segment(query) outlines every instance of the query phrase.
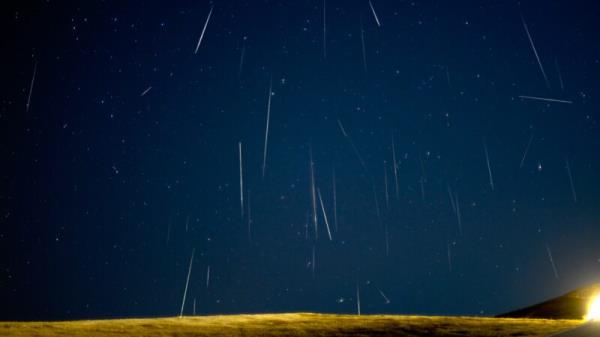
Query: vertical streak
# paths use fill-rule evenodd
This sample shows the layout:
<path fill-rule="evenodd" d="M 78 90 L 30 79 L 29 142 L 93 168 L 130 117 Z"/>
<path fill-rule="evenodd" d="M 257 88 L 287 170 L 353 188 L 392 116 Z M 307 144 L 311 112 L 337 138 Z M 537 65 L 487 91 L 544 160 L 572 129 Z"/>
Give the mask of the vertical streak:
<path fill-rule="evenodd" d="M 186 285 L 184 291 L 182 303 L 180 311 L 180 318 L 183 317 L 183 313 L 185 301 L 191 273 L 192 269 L 193 260 L 195 251 L 195 247 L 192 251 L 192 255 L 191 256 L 189 265 L 187 278 L 186 281 Z"/>
<path fill-rule="evenodd" d="M 361 33 L 360 36 L 361 40 L 362 52 L 363 65 L 365 73 L 367 72 L 367 67 L 366 52 L 365 48 L 364 31 L 362 19 L 362 14 L 360 17 L 360 29 Z"/>
<path fill-rule="evenodd" d="M 361 315 L 361 311 L 360 296 L 360 290 L 359 285 L 357 280 L 356 284 L 356 288 L 357 306 L 357 314 L 360 315 Z"/>
<path fill-rule="evenodd" d="M 267 109 L 267 115 L 265 132 L 264 147 L 263 156 L 262 175 L 263 180 L 265 176 L 266 164 L 267 155 L 268 141 L 269 128 L 270 118 L 271 103 L 272 91 L 272 77 L 270 80 Z"/>
<path fill-rule="evenodd" d="M 331 233 L 329 225 L 328 220 L 324 206 L 323 200 L 321 194 L 320 189 L 317 189 L 317 191 L 319 199 L 322 212 L 326 226 L 327 231 L 330 242 L 332 239 Z"/>
<path fill-rule="evenodd" d="M 488 169 L 489 181 L 492 191 L 494 191 L 494 184 L 493 179 L 490 162 L 489 158 L 488 149 L 485 141 L 485 139 L 483 143 L 484 147 L 484 150 L 486 159 L 487 169 Z"/>
<path fill-rule="evenodd" d="M 211 16 L 214 6 L 211 6 L 209 13 L 206 20 L 202 31 L 195 50 L 194 53 L 196 55 L 200 46 L 208 24 L 211 17 Z"/>
<path fill-rule="evenodd" d="M 395 183 L 395 186 L 396 198 L 399 199 L 399 191 L 398 176 L 398 172 L 397 174 L 398 169 L 396 157 L 395 145 L 393 133 L 392 134 L 392 151 L 393 167 Z"/>
<path fill-rule="evenodd" d="M 559 279 L 559 277 L 557 269 L 555 263 L 553 259 L 552 253 L 548 244 L 546 242 L 546 248 L 549 260 L 550 260 L 553 270 L 555 278 L 558 279 Z"/>
<path fill-rule="evenodd" d="M 530 138 L 524 151 L 524 153 L 521 160 L 519 168 L 522 168 L 530 147 L 534 136 L 533 133 L 530 137 Z"/>
<path fill-rule="evenodd" d="M 207 266 L 206 279 L 206 288 L 208 289 L 210 282 L 210 265 Z"/>
<path fill-rule="evenodd" d="M 28 112 L 30 105 L 31 97 L 37 70 L 37 60 L 34 64 L 34 66 L 32 78 L 30 84 L 30 86 L 28 96 L 26 104 L 26 112 Z"/>
<path fill-rule="evenodd" d="M 550 88 L 550 84 L 548 80 L 547 76 L 543 67 L 536 49 L 531 36 L 527 25 L 521 12 L 520 14 L 521 20 L 526 33 L 533 51 L 540 69 L 545 81 L 547 87 Z"/>

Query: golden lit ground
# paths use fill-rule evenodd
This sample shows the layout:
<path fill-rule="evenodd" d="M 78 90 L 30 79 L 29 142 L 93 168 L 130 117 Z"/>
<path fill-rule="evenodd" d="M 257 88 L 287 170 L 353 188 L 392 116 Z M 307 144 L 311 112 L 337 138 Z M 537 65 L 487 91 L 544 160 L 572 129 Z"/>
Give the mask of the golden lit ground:
<path fill-rule="evenodd" d="M 175 337 L 208 336 L 238 336 L 252 337 L 283 336 L 424 336 L 522 336 L 549 336 L 558 332 L 577 327 L 584 322 L 577 320 L 559 320 L 453 317 L 381 315 L 364 315 L 360 316 L 327 314 L 295 313 L 291 314 L 277 314 L 201 316 L 178 318 L 122 319 L 114 320 L 98 320 L 55 322 L 0 322 L 0 336 L 73 336 L 77 337 L 108 336 L 171 336 Z"/>

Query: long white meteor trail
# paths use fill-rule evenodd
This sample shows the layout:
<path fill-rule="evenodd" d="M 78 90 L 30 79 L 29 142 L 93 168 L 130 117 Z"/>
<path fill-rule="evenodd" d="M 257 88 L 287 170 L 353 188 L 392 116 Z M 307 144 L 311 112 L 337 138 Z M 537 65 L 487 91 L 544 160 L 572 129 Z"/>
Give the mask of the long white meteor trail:
<path fill-rule="evenodd" d="M 194 54 L 197 54 L 198 50 L 200 46 L 208 24 L 211 17 L 214 6 L 211 6 L 209 13 L 206 20 L 202 31 L 197 44 Z"/>
<path fill-rule="evenodd" d="M 369 5 L 373 14 L 374 17 L 379 28 L 381 26 L 380 22 L 376 13 L 373 5 L 371 1 L 369 0 Z"/>
<path fill-rule="evenodd" d="M 31 97 L 35 79 L 37 70 L 37 60 L 34 65 L 33 73 L 30 85 L 27 102 L 26 103 L 26 112 L 28 112 L 30 104 Z"/>
<path fill-rule="evenodd" d="M 188 288 L 190 277 L 192 269 L 193 260 L 195 251 L 195 249 L 193 249 L 192 252 L 189 265 L 188 272 L 185 289 L 184 291 L 182 303 L 180 311 L 180 316 L 178 317 L 183 317 L 183 313 L 184 307 L 185 302 Z"/>
<path fill-rule="evenodd" d="M 518 97 L 522 99 L 526 99 L 533 100 L 548 102 L 559 103 L 571 104 L 574 102 L 567 100 L 565 100 L 550 98 L 539 97 L 533 96 L 519 95 Z"/>
<path fill-rule="evenodd" d="M 263 155 L 262 174 L 262 178 L 264 179 L 266 168 L 266 160 L 267 156 L 268 140 L 269 131 L 270 115 L 271 108 L 272 88 L 272 79 L 271 77 L 268 96 L 267 113 L 267 115 L 265 131 L 264 148 Z"/>
<path fill-rule="evenodd" d="M 521 20 L 526 33 L 533 51 L 540 69 L 545 81 L 547 87 L 550 88 L 550 85 L 547 76 L 543 67 L 536 49 L 531 36 L 527 25 L 521 12 L 520 14 Z"/>

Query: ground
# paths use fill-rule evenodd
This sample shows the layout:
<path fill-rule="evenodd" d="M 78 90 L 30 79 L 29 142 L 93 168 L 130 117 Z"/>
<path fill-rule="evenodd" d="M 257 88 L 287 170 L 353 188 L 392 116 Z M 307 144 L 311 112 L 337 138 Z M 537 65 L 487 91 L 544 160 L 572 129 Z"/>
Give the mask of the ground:
<path fill-rule="evenodd" d="M 247 337 L 290 336 L 441 336 L 476 336 L 480 337 L 493 336 L 547 336 L 580 326 L 584 322 L 580 320 L 560 320 L 464 317 L 382 315 L 347 315 L 300 313 L 284 314 L 235 315 L 213 316 L 198 316 L 190 317 L 71 321 L 61 322 L 0 322 L 0 336 L 39 336 L 43 337 L 58 336 L 90 337 L 97 336 L 170 336 L 175 337 L 210 336 L 243 336 Z"/>

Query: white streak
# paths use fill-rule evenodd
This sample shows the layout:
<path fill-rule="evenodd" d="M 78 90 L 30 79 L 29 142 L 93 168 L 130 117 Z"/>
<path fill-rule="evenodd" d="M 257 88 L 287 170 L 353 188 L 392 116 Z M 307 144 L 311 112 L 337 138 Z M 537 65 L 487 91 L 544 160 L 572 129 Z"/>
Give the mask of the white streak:
<path fill-rule="evenodd" d="M 488 169 L 489 181 L 492 191 L 494 190 L 494 185 L 492 173 L 491 168 L 488 151 L 486 143 L 485 144 L 485 140 L 483 144 L 485 153 L 487 168 Z"/>
<path fill-rule="evenodd" d="M 530 137 L 526 147 L 524 151 L 524 153 L 521 160 L 519 168 L 522 168 L 524 164 L 524 162 L 529 151 L 534 135 L 532 134 Z"/>
<path fill-rule="evenodd" d="M 362 20 L 362 15 L 360 18 L 360 36 L 362 49 L 362 53 L 363 65 L 365 73 L 367 72 L 367 67 L 366 52 L 364 34 L 364 30 Z"/>
<path fill-rule="evenodd" d="M 208 24 L 213 10 L 214 6 L 211 6 L 209 13 L 206 20 L 202 31 L 195 50 L 193 54 L 197 54 L 198 50 L 200 46 Z"/>
<path fill-rule="evenodd" d="M 357 314 L 360 315 L 361 315 L 360 295 L 360 291 L 358 281 L 356 283 L 356 288 L 357 306 Z"/>
<path fill-rule="evenodd" d="M 378 291 L 385 301 L 386 304 L 392 303 L 391 302 L 388 298 L 382 291 L 383 290 L 378 289 Z"/>
<path fill-rule="evenodd" d="M 35 79 L 37 70 L 37 60 L 34 64 L 34 66 L 32 78 L 30 84 L 30 86 L 27 100 L 26 105 L 26 112 L 28 112 L 30 105 L 31 98 L 34 84 Z"/>
<path fill-rule="evenodd" d="M 189 265 L 187 278 L 186 281 L 185 289 L 184 291 L 182 303 L 180 311 L 180 318 L 183 317 L 183 313 L 187 292 L 188 287 L 191 273 L 192 269 L 193 260 L 195 251 L 195 249 L 193 249 L 192 252 Z"/>
<path fill-rule="evenodd" d="M 206 286 L 208 289 L 210 282 L 210 265 L 207 266 L 206 279 Z"/>
<path fill-rule="evenodd" d="M 456 214 L 457 211 L 456 206 L 452 192 L 450 185 L 447 185 L 447 189 L 449 198 L 453 212 Z"/>
<path fill-rule="evenodd" d="M 374 17 L 379 28 L 381 26 L 380 22 L 373 6 L 372 2 L 369 0 L 369 5 L 373 14 Z"/>
<path fill-rule="evenodd" d="M 329 225 L 328 220 L 324 206 L 323 200 L 321 194 L 320 189 L 317 189 L 322 212 L 326 226 L 327 231 L 330 242 L 332 239 L 331 233 Z"/>
<path fill-rule="evenodd" d="M 340 128 L 343 134 L 350 144 L 361 165 L 365 171 L 365 173 L 368 173 L 365 163 L 363 159 L 353 141 L 349 135 L 346 132 L 340 120 L 338 119 L 337 121 Z"/>
<path fill-rule="evenodd" d="M 568 100 L 564 100 L 551 98 L 548 98 L 533 96 L 519 95 L 518 97 L 522 99 L 536 100 L 539 101 L 550 102 L 559 103 L 572 104 L 573 102 Z"/>
<path fill-rule="evenodd" d="M 544 78 L 547 87 L 550 88 L 550 85 L 546 74 L 541 62 L 534 44 L 527 25 L 521 12 L 520 14 L 521 20 L 526 33 L 533 51 L 540 69 Z"/>
<path fill-rule="evenodd" d="M 553 259 L 552 253 L 548 244 L 546 244 L 546 248 L 549 260 L 551 263 L 556 280 L 557 279 L 559 279 L 559 277 L 557 269 L 555 263 Z"/>
<path fill-rule="evenodd" d="M 142 97 L 146 95 L 152 88 L 152 86 L 149 86 L 148 88 L 143 91 L 140 95 L 140 97 Z"/>
<path fill-rule="evenodd" d="M 267 152 L 268 144 L 269 127 L 270 119 L 271 104 L 272 90 L 272 77 L 270 81 L 270 82 L 268 98 L 267 111 L 267 115 L 265 131 L 264 147 L 263 156 L 262 174 L 262 178 L 264 179 L 266 167 Z"/>

